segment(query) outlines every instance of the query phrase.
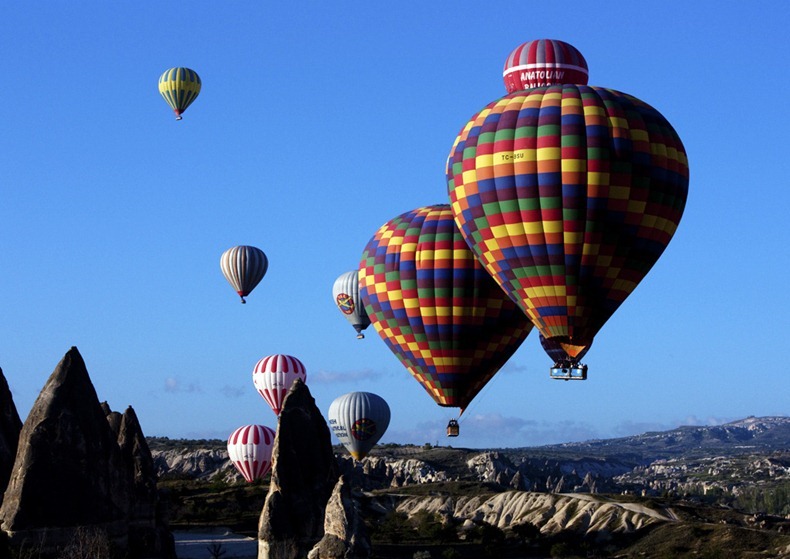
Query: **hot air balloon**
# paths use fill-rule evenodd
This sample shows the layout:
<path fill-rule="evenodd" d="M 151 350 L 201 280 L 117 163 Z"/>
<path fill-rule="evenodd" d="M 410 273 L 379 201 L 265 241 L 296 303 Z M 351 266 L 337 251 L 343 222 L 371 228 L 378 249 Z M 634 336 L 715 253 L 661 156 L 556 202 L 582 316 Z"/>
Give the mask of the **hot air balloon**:
<path fill-rule="evenodd" d="M 224 276 L 241 298 L 242 304 L 246 303 L 245 297 L 255 288 L 267 272 L 268 266 L 268 259 L 263 251 L 253 246 L 241 245 L 228 249 L 221 255 L 220 266 Z"/>
<path fill-rule="evenodd" d="M 562 84 L 573 84 L 586 85 L 588 81 L 588 69 L 586 61 L 580 52 L 573 46 L 562 41 L 546 39 L 540 39 L 524 43 L 515 48 L 508 56 L 504 66 L 503 77 L 508 93 L 549 85 Z"/>
<path fill-rule="evenodd" d="M 299 379 L 304 382 L 306 378 L 306 369 L 300 360 L 292 356 L 280 354 L 275 354 L 264 357 L 257 362 L 252 373 L 253 383 L 258 392 L 270 406 L 276 415 L 279 415 L 285 397 L 295 380 Z"/>
<path fill-rule="evenodd" d="M 489 276 L 470 251 L 453 221 L 449 205 L 435 205 L 407 212 L 384 224 L 369 242 L 362 256 L 359 273 L 360 293 L 369 317 L 376 330 L 393 353 L 439 405 L 464 409 L 521 344 L 531 329 L 531 323 Z"/>
<path fill-rule="evenodd" d="M 195 71 L 188 68 L 180 67 L 175 67 L 167 70 L 159 77 L 159 92 L 176 114 L 176 120 L 182 120 L 182 114 L 192 103 L 197 97 L 201 89 L 201 79 Z"/>
<path fill-rule="evenodd" d="M 333 285 L 333 297 L 337 306 L 356 331 L 358 339 L 363 339 L 365 335 L 361 332 L 370 325 L 370 321 L 359 296 L 358 271 L 354 270 L 342 274 L 336 279 Z"/>
<path fill-rule="evenodd" d="M 668 121 L 654 108 L 625 93 L 593 86 L 564 84 L 513 92 L 489 104 L 464 126 L 448 156 L 447 176 L 452 212 L 465 240 L 486 269 L 530 318 L 545 339 L 559 343 L 569 356 L 576 359 L 592 342 L 593 338 L 661 256 L 679 224 L 687 199 L 689 174 L 687 158 L 681 140 Z"/>
<path fill-rule="evenodd" d="M 247 482 L 251 483 L 257 479 L 261 479 L 270 471 L 272 452 L 275 436 L 275 431 L 262 425 L 245 425 L 237 429 L 230 435 L 227 445 L 228 454 L 231 461 Z"/>
<path fill-rule="evenodd" d="M 390 409 L 385 400 L 376 394 L 365 392 L 352 392 L 336 398 L 330 406 L 328 413 L 329 424 L 332 431 L 338 439 L 346 448 L 355 460 L 362 460 L 380 439 L 388 427 L 390 419 Z"/>
<path fill-rule="evenodd" d="M 586 380 L 588 367 L 580 361 L 591 347 L 592 342 L 588 345 L 576 357 L 571 357 L 557 340 L 546 339 L 542 334 L 539 334 L 540 343 L 546 353 L 553 360 L 553 365 L 550 371 L 551 378 L 562 380 Z"/>

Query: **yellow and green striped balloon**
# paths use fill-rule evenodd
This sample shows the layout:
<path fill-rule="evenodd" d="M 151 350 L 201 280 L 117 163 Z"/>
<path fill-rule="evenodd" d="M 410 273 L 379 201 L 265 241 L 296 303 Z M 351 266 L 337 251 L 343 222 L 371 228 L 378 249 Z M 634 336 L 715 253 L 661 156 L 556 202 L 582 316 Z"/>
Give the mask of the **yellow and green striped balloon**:
<path fill-rule="evenodd" d="M 159 91 L 165 100 L 175 113 L 177 120 L 181 120 L 183 112 L 192 104 L 199 94 L 201 89 L 201 79 L 195 71 L 184 67 L 175 67 L 167 70 L 159 77 Z"/>

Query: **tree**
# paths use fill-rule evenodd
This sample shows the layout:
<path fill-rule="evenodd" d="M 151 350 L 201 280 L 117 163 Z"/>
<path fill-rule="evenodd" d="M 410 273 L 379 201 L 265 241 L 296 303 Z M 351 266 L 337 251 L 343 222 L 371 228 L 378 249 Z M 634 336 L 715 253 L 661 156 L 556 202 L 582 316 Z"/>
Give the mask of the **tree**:
<path fill-rule="evenodd" d="M 110 559 L 111 555 L 111 546 L 109 538 L 106 532 L 98 528 L 81 526 L 77 528 L 69 544 L 64 547 L 58 558 L 59 559 Z"/>
<path fill-rule="evenodd" d="M 535 525 L 526 521 L 525 523 L 517 524 L 510 527 L 510 529 L 514 536 L 521 540 L 522 542 L 527 543 L 534 542 L 540 538 L 540 529 Z"/>
<path fill-rule="evenodd" d="M 376 536 L 389 543 L 398 544 L 403 540 L 405 536 L 413 532 L 413 528 L 406 514 L 401 512 L 393 511 L 386 515 L 379 525 L 377 525 L 374 532 Z"/>
<path fill-rule="evenodd" d="M 208 551 L 212 559 L 220 559 L 226 552 L 221 543 L 217 542 L 213 542 L 207 546 Z"/>

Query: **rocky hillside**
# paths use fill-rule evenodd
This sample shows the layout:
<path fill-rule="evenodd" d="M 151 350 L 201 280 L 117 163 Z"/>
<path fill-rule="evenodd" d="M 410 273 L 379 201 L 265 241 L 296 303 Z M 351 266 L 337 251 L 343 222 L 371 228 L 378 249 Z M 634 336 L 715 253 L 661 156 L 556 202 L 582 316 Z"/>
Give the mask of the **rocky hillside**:
<path fill-rule="evenodd" d="M 542 534 L 555 534 L 569 530 L 584 536 L 603 532 L 611 534 L 628 533 L 656 523 L 678 520 L 676 514 L 669 508 L 626 502 L 618 502 L 611 499 L 585 494 L 546 494 L 518 491 L 508 491 L 497 494 L 461 497 L 441 496 L 416 496 L 405 498 L 394 509 L 412 516 L 422 510 L 437 514 L 445 519 L 463 519 L 467 528 L 483 522 L 504 530 L 520 524 L 531 524 L 539 527 Z"/>
<path fill-rule="evenodd" d="M 384 445 L 376 448 L 364 461 L 355 464 L 339 446 L 336 450 L 342 471 L 366 491 L 446 481 L 469 481 L 495 484 L 499 488 L 544 493 L 632 494 L 646 496 L 680 496 L 774 514 L 790 514 L 790 417 L 752 418 L 719 426 L 683 427 L 669 431 L 623 438 L 529 448 L 489 450 L 459 449 L 448 447 Z M 174 441 L 167 439 L 148 439 L 161 479 L 217 479 L 232 481 L 240 479 L 228 459 L 223 441 Z"/>
<path fill-rule="evenodd" d="M 649 432 L 636 436 L 539 447 L 543 452 L 552 452 L 565 456 L 572 455 L 605 457 L 609 456 L 626 457 L 644 464 L 662 459 L 679 458 L 689 459 L 710 456 L 731 456 L 749 453 L 765 453 L 790 449 L 790 417 L 752 417 L 716 426 L 683 426 L 676 429 L 660 432 Z"/>
<path fill-rule="evenodd" d="M 579 554 L 597 553 L 648 556 L 727 556 L 731 550 L 762 550 L 764 557 L 780 557 L 790 552 L 790 451 L 789 418 L 753 418 L 718 427 L 685 427 L 663 433 L 652 433 L 620 439 L 519 449 L 475 450 L 446 447 L 382 445 L 363 461 L 353 462 L 341 447 L 334 448 L 340 470 L 356 493 L 378 557 L 410 557 L 427 546 L 440 556 L 443 545 L 453 545 L 462 557 L 479 557 L 496 541 L 497 553 L 523 551 L 547 557 L 553 546 L 575 545 Z M 224 441 L 180 441 L 148 439 L 161 482 L 170 496 L 172 521 L 190 524 L 221 522 L 237 531 L 253 533 L 268 490 L 265 483 L 244 484 L 227 459 Z"/>

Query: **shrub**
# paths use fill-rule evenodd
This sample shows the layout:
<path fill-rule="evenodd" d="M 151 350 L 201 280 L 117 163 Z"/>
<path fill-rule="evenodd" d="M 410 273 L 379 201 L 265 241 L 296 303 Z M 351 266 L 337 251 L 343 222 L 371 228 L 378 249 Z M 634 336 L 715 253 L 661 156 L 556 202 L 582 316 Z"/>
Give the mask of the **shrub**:
<path fill-rule="evenodd" d="M 111 545 L 108 537 L 105 531 L 97 528 L 87 527 L 78 527 L 74 534 L 71 541 L 62 551 L 59 555 L 57 559 L 111 559 Z"/>

